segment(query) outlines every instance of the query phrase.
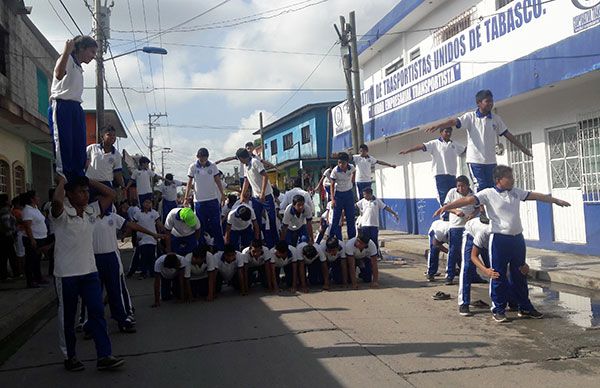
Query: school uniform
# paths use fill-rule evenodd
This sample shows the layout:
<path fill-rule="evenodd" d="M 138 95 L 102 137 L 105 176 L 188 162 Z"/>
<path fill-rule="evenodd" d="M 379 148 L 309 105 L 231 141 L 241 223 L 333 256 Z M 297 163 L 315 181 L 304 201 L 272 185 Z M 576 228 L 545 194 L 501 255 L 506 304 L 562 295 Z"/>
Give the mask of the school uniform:
<path fill-rule="evenodd" d="M 359 154 L 355 154 L 357 155 L 353 155 L 353 162 L 356 168 L 356 187 L 359 200 L 363 198 L 363 189 L 371 187 L 372 178 L 371 171 L 373 167 L 377 163 L 377 159 L 369 155 L 364 157 Z"/>
<path fill-rule="evenodd" d="M 486 267 L 489 267 L 488 247 L 489 243 L 489 238 L 491 231 L 491 225 L 482 223 L 479 218 L 475 218 L 468 221 L 465 226 L 462 249 L 462 260 L 461 271 L 459 281 L 458 305 L 470 305 L 471 282 L 478 276 L 477 272 L 477 268 L 471 260 L 471 253 L 474 246 L 478 248 L 480 255 Z"/>
<path fill-rule="evenodd" d="M 53 140 L 55 155 L 55 164 L 56 172 L 65 177 L 68 182 L 76 177 L 85 175 L 86 157 L 86 130 L 85 115 L 81 106 L 83 89 L 84 89 L 83 70 L 73 54 L 67 58 L 66 73 L 60 81 L 53 75 L 50 97 L 50 105 L 48 109 L 48 122 Z"/>
<path fill-rule="evenodd" d="M 355 264 L 360 270 L 359 276 L 364 282 L 368 283 L 372 281 L 372 276 L 371 257 L 376 256 L 377 254 L 377 248 L 374 242 L 370 240 L 368 244 L 365 248 L 361 250 L 355 247 L 356 237 L 355 237 L 346 241 L 345 252 L 347 257 L 353 256 L 355 260 Z"/>
<path fill-rule="evenodd" d="M 466 222 L 466 216 L 473 213 L 475 209 L 474 205 L 469 205 L 456 210 L 459 210 L 463 212 L 465 216 L 464 217 L 460 217 L 450 212 L 449 219 L 448 244 L 448 250 L 447 263 L 446 278 L 449 280 L 453 280 L 456 274 L 455 269 L 461 262 L 461 255 L 462 241 L 464 230 L 464 226 Z M 446 204 L 467 196 L 461 195 L 455 187 L 448 192 L 446 199 Z M 466 195 L 471 196 L 472 192 Z"/>
<path fill-rule="evenodd" d="M 161 299 L 164 301 L 170 300 L 174 297 L 180 299 L 182 290 L 180 289 L 179 276 L 181 271 L 185 272 L 190 264 L 190 262 L 184 260 L 183 256 L 177 254 L 180 264 L 180 268 L 167 268 L 163 265 L 167 255 L 166 254 L 159 257 L 154 264 L 154 272 L 160 276 L 161 282 Z"/>
<path fill-rule="evenodd" d="M 457 158 L 464 152 L 466 147 L 451 140 L 447 142 L 440 138 L 424 143 L 422 150 L 429 153 L 432 158 L 432 170 L 436 182 L 436 186 L 438 193 L 438 199 L 441 206 L 445 203 L 446 195 L 451 189 L 456 187 L 457 163 Z"/>
<path fill-rule="evenodd" d="M 379 219 L 380 211 L 386 208 L 388 206 L 380 199 L 373 197 L 371 201 L 364 198 L 361 199 L 355 204 L 359 210 L 361 215 L 360 220 L 360 229 L 361 233 L 367 235 L 371 241 L 373 241 L 378 248 L 378 237 Z"/>
<path fill-rule="evenodd" d="M 141 263 L 142 273 L 143 276 L 149 276 L 153 273 L 154 263 L 156 259 L 156 252 L 157 244 L 156 240 L 153 236 L 143 233 L 138 233 L 138 245 L 136 249 L 139 253 L 139 259 Z M 156 224 L 160 217 L 157 211 L 153 209 L 147 212 L 141 210 L 134 215 L 134 220 L 137 224 L 153 233 L 157 233 Z"/>
<path fill-rule="evenodd" d="M 179 215 L 181 208 L 175 208 L 167 215 L 164 227 L 168 231 L 170 232 L 171 242 L 171 250 L 180 255 L 185 255 L 193 251 L 198 244 L 198 241 L 195 236 L 196 231 L 201 229 L 201 225 L 199 220 L 196 221 L 196 224 L 192 229 L 183 221 Z"/>
<path fill-rule="evenodd" d="M 486 189 L 475 194 L 479 204 L 485 205 L 487 215 L 490 219 L 491 233 L 489 244 L 490 266 L 501 275 L 496 279 L 492 279 L 490 283 L 490 295 L 492 302 L 492 312 L 496 314 L 504 314 L 508 298 L 512 295 L 517 303 L 520 310 L 531 311 L 533 307 L 529 299 L 527 277 L 520 272 L 519 267 L 525 265 L 526 249 L 520 215 L 520 202 L 526 200 L 531 193 L 516 187 L 510 190 L 502 190 L 495 187 Z"/>
<path fill-rule="evenodd" d="M 102 143 L 88 145 L 86 149 L 86 154 L 88 165 L 86 172 L 86 176 L 90 179 L 98 181 L 109 187 L 113 188 L 114 174 L 122 171 L 122 158 L 120 154 L 114 146 L 111 146 L 110 152 L 105 152 L 104 147 Z M 90 187 L 90 202 L 95 201 L 99 193 L 94 189 Z"/>
<path fill-rule="evenodd" d="M 353 185 L 352 176 L 356 169 L 353 165 L 349 164 L 347 170 L 343 171 L 338 167 L 333 168 L 330 178 L 335 184 L 335 199 L 336 203 L 333 212 L 333 217 L 331 225 L 331 235 L 337 237 L 340 241 L 342 238 L 341 227 L 340 223 L 342 214 L 342 210 L 344 210 L 346 219 L 348 237 L 352 238 L 356 236 L 355 216 L 355 206 L 354 195 L 352 191 Z"/>
<path fill-rule="evenodd" d="M 252 157 L 247 164 L 244 165 L 245 177 L 248 181 L 252 189 L 252 206 L 257 216 L 257 221 L 264 236 L 265 242 L 268 248 L 273 247 L 278 239 L 277 221 L 273 191 L 270 182 L 267 182 L 265 193 L 264 202 L 260 202 L 260 198 L 263 193 L 261 192 L 263 177 L 262 173 L 267 174 L 262 162 L 256 158 Z M 266 213 L 268 225 L 264 222 L 262 216 L 264 210 Z"/>
<path fill-rule="evenodd" d="M 39 209 L 30 205 L 26 205 L 22 211 L 22 221 L 31 221 L 31 226 L 32 236 L 36 243 L 38 248 L 40 248 L 49 244 L 48 238 L 48 231 L 46 223 L 46 219 Z M 28 236 L 24 234 L 22 239 L 25 250 L 25 274 L 28 288 L 42 281 L 41 266 L 41 253 L 32 247 L 32 242 Z"/>
<path fill-rule="evenodd" d="M 262 249 L 263 254 L 256 258 L 251 255 L 251 247 L 247 247 L 242 250 L 242 254 L 244 255 L 244 259 L 248 269 L 248 274 L 249 286 L 256 282 L 259 282 L 266 288 L 268 285 L 265 267 L 265 263 L 270 262 L 271 260 L 271 254 L 269 250 L 266 246 L 263 246 Z"/>
<path fill-rule="evenodd" d="M 162 219 L 164 223 L 164 221 L 171 210 L 177 207 L 177 191 L 178 187 L 182 186 L 183 182 L 176 180 L 169 182 L 165 181 L 158 187 L 162 195 Z"/>
<path fill-rule="evenodd" d="M 223 280 L 237 290 L 241 288 L 239 283 L 238 272 L 244 267 L 245 263 L 245 256 L 241 252 L 235 251 L 235 259 L 231 262 L 226 262 L 223 256 L 223 252 L 218 252 L 213 255 L 214 261 L 216 269 Z"/>
<path fill-rule="evenodd" d="M 204 232 L 208 232 L 215 240 L 215 244 L 218 250 L 223 250 L 224 244 L 223 234 L 220 217 L 221 212 L 220 203 L 220 195 L 216 187 L 215 176 L 219 175 L 218 166 L 208 161 L 203 167 L 198 160 L 196 162 L 190 165 L 188 172 L 188 177 L 193 178 L 194 184 L 194 207 L 196 214 L 202 225 Z"/>
<path fill-rule="evenodd" d="M 288 205 L 293 204 L 293 199 L 296 195 L 300 195 L 304 198 L 305 202 L 305 209 L 307 209 L 307 214 L 313 215 L 315 207 L 313 202 L 312 197 L 308 192 L 300 188 L 296 187 L 285 192 L 282 196 L 283 197 L 280 203 L 280 213 L 283 214 Z"/>
<path fill-rule="evenodd" d="M 438 272 L 439 264 L 439 257 L 440 251 L 438 247 L 434 243 L 434 239 L 442 243 L 448 243 L 449 228 L 450 226 L 448 221 L 439 220 L 435 220 L 431 225 L 428 232 L 429 240 L 429 250 L 427 260 L 427 274 L 429 277 L 433 276 Z"/>
<path fill-rule="evenodd" d="M 314 257 L 308 257 L 303 254 L 303 248 L 309 244 L 304 242 L 297 245 L 297 249 L 301 257 L 304 262 L 307 273 L 301 274 L 299 276 L 307 276 L 310 285 L 323 285 L 324 283 L 322 268 L 323 263 L 327 263 L 327 257 L 326 259 L 325 254 L 320 245 L 314 245 L 317 253 Z"/>
<path fill-rule="evenodd" d="M 330 231 L 330 227 L 333 214 L 331 203 L 331 201 L 329 201 L 326 206 L 326 210 L 323 212 L 319 218 L 319 226 L 320 224 L 319 232 L 315 241 L 318 244 L 320 244 L 325 235 L 329 235 Z"/>
<path fill-rule="evenodd" d="M 329 274 L 330 278 L 334 283 L 339 284 L 343 284 L 342 267 L 346 265 L 346 255 L 345 250 L 346 245 L 345 242 L 340 240 L 339 243 L 339 248 L 337 254 L 333 255 L 329 254 L 326 247 L 326 242 L 322 242 L 319 246 L 325 257 L 329 270 Z"/>
<path fill-rule="evenodd" d="M 213 255 L 209 252 L 206 253 L 206 258 L 203 263 L 199 265 L 195 264 L 192 264 L 192 253 L 187 254 L 184 258 L 184 278 L 189 280 L 193 297 L 197 298 L 200 297 L 207 297 L 209 289 L 208 283 L 209 269 L 214 271 L 214 265 L 212 264 L 214 261 Z"/>
<path fill-rule="evenodd" d="M 306 228 L 307 223 L 312 222 L 312 214 L 311 210 L 305 207 L 302 213 L 298 213 L 292 204 L 289 204 L 285 209 L 282 222 L 283 225 L 287 226 L 286 239 L 287 243 L 293 246 L 297 245 L 300 240 L 308 240 L 308 236 L 300 238 Z"/>
<path fill-rule="evenodd" d="M 93 248 L 95 261 L 102 287 L 106 287 L 111 316 L 121 326 L 131 326 L 132 324 L 128 319 L 128 313 L 125 298 L 129 299 L 128 292 L 124 293 L 122 280 L 123 276 L 123 268 L 118 246 L 117 236 L 117 232 L 126 226 L 127 221 L 115 212 L 111 213 L 100 218 L 98 218 L 94 224 L 93 239 Z"/>
<path fill-rule="evenodd" d="M 275 248 L 270 249 L 270 260 L 274 265 L 276 282 L 280 283 L 280 274 L 281 268 L 283 268 L 285 277 L 283 278 L 287 286 L 291 288 L 293 276 L 292 278 L 293 272 L 292 267 L 293 263 L 298 262 L 301 258 L 297 248 L 292 246 L 288 246 L 288 255 L 284 258 L 277 257 Z"/>
<path fill-rule="evenodd" d="M 237 250 L 243 249 L 249 246 L 254 236 L 253 223 L 256 222 L 256 216 L 250 204 L 243 203 L 235 204 L 227 216 L 227 224 L 231 226 L 230 232 L 229 236 L 230 236 L 229 242 L 235 246 Z M 242 207 L 247 207 L 251 213 L 251 218 L 247 221 L 242 220 L 237 214 L 238 209 Z"/>
<path fill-rule="evenodd" d="M 324 177 L 322 184 L 326 193 L 326 200 L 327 202 L 331 201 L 331 186 L 330 173 L 331 175 L 332 168 L 328 168 L 323 172 L 322 176 Z"/>
<path fill-rule="evenodd" d="M 137 169 L 132 172 L 131 179 L 136 182 L 136 187 L 138 198 L 138 203 L 140 207 L 143 206 L 143 202 L 147 199 L 153 200 L 152 181 L 156 175 L 152 170 L 148 169 L 144 170 L 139 170 Z"/>
<path fill-rule="evenodd" d="M 493 171 L 496 166 L 496 156 L 495 152 L 496 136 L 504 136 L 508 130 L 507 127 L 499 115 L 490 113 L 483 115 L 478 109 L 475 111 L 467 112 L 457 118 L 456 128 L 464 128 L 467 132 L 467 137 L 468 141 L 467 146 L 466 161 L 469 167 L 473 181 L 477 186 L 477 192 L 487 188 L 494 187 Z"/>
<path fill-rule="evenodd" d="M 55 284 L 58 300 L 58 314 L 60 347 L 66 360 L 76 356 L 75 318 L 77 311 L 78 300 L 80 296 L 88 309 L 88 319 L 86 323 L 86 331 L 90 333 L 95 342 L 97 357 L 101 358 L 109 356 L 112 352 L 110 340 L 107 331 L 107 324 L 104 318 L 104 309 L 101 285 L 93 250 L 93 239 L 94 227 L 100 213 L 98 201 L 87 206 L 80 218 L 76 210 L 65 197 L 63 212 L 57 217 L 50 215 L 55 231 L 55 264 L 54 268 Z"/>

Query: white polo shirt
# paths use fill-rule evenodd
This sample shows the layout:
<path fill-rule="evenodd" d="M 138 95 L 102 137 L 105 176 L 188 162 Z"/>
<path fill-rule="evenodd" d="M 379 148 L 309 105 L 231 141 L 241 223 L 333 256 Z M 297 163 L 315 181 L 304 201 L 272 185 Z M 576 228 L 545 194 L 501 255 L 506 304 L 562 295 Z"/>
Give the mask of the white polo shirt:
<path fill-rule="evenodd" d="M 114 179 L 114 173 L 122 171 L 122 158 L 120 154 L 113 145 L 111 148 L 111 152 L 106 153 L 102 144 L 91 144 L 86 148 L 87 158 L 89 165 L 86 172 L 86 176 L 90 179 L 101 181 L 107 181 L 112 182 Z"/>
<path fill-rule="evenodd" d="M 179 269 L 167 268 L 164 267 L 164 262 L 167 255 L 166 254 L 159 257 L 156 261 L 154 267 L 154 272 L 161 274 L 162 277 L 170 280 L 176 277 L 179 270 L 184 270 L 184 274 L 190 264 L 190 261 L 185 261 L 183 256 L 179 255 L 176 255 L 180 262 L 180 266 Z"/>
<path fill-rule="evenodd" d="M 514 187 L 512 190 L 500 190 L 495 187 L 485 189 L 475 194 L 475 196 L 481 204 L 485 205 L 486 213 L 490 220 L 491 228 L 491 233 L 496 233 L 510 235 L 517 235 L 523 232 L 520 216 L 520 202 L 526 200 L 531 192 Z"/>
<path fill-rule="evenodd" d="M 226 262 L 223 258 L 223 252 L 218 252 L 213 255 L 214 260 L 216 268 L 219 272 L 225 281 L 230 281 L 233 277 L 237 268 L 242 268 L 245 264 L 244 255 L 240 252 L 236 252 L 236 258 L 230 263 Z"/>
<path fill-rule="evenodd" d="M 23 221 L 31 221 L 31 226 L 32 234 L 34 239 L 45 239 L 48 235 L 48 230 L 45 221 L 45 217 L 37 207 L 33 207 L 27 204 L 23 209 L 22 213 L 22 217 Z"/>
<path fill-rule="evenodd" d="M 240 203 L 235 205 L 229 213 L 227 217 L 227 224 L 231 225 L 231 230 L 236 231 L 240 231 L 245 230 L 252 225 L 255 220 L 256 222 L 256 216 L 254 211 L 252 207 L 245 203 Z M 236 215 L 236 210 L 241 207 L 247 207 L 251 213 L 251 217 L 249 221 L 244 221 Z"/>
<path fill-rule="evenodd" d="M 160 217 L 159 213 L 156 210 L 152 209 L 148 212 L 140 211 L 134 215 L 134 220 L 137 224 L 154 233 L 157 233 L 156 222 Z M 138 232 L 137 235 L 139 239 L 138 245 L 156 245 L 156 239 L 152 236 L 144 233 Z"/>
<path fill-rule="evenodd" d="M 192 253 L 187 254 L 183 259 L 184 265 L 184 277 L 188 279 L 194 280 L 199 279 L 204 279 L 208 277 L 209 268 L 215 269 L 214 264 L 215 262 L 213 256 L 210 252 L 207 252 L 205 261 L 200 265 L 192 264 Z"/>
<path fill-rule="evenodd" d="M 277 268 L 283 267 L 291 263 L 301 260 L 301 258 L 296 248 L 292 246 L 288 246 L 289 251 L 286 258 L 281 258 L 276 255 L 276 249 L 272 248 L 270 251 L 270 258 L 271 262 L 275 264 Z"/>
<path fill-rule="evenodd" d="M 166 230 L 170 231 L 173 236 L 178 237 L 186 237 L 191 235 L 195 233 L 195 231 L 201 229 L 200 222 L 196 215 L 196 224 L 192 229 L 184 222 L 183 222 L 179 216 L 179 211 L 183 208 L 175 208 L 170 211 L 165 220 L 165 224 L 164 226 Z"/>
<path fill-rule="evenodd" d="M 449 234 L 450 224 L 448 221 L 440 220 L 435 220 L 431 225 L 428 234 L 433 233 L 433 237 L 438 241 L 443 243 L 447 243 Z"/>
<path fill-rule="evenodd" d="M 304 209 L 302 213 L 298 213 L 291 203 L 286 208 L 284 212 L 282 223 L 287 226 L 289 230 L 295 231 L 300 229 L 304 225 L 305 225 L 312 220 L 312 216 L 309 212 L 306 207 Z"/>
<path fill-rule="evenodd" d="M 132 174 L 130 178 L 136 181 L 136 187 L 138 195 L 149 194 L 147 193 L 152 193 L 152 179 L 157 175 L 151 170 L 141 170 L 135 169 Z M 138 204 L 141 206 L 143 204 Z"/>
<path fill-rule="evenodd" d="M 308 214 L 313 215 L 315 206 L 314 205 L 312 197 L 308 192 L 300 188 L 296 187 L 289 190 L 283 194 L 282 199 L 280 203 L 280 212 L 282 215 L 288 205 L 293 203 L 294 196 L 298 195 L 302 195 L 305 200 L 305 209 L 308 208 Z"/>
<path fill-rule="evenodd" d="M 466 220 L 466 216 L 473 213 L 475 210 L 475 205 L 468 205 L 457 209 L 464 213 L 465 217 L 459 217 L 451 212 L 449 212 L 449 222 L 450 228 L 461 228 L 465 226 Z M 474 195 L 470 193 L 464 196 L 459 193 L 456 188 L 451 188 L 446 197 L 444 205 L 459 199 Z"/>
<path fill-rule="evenodd" d="M 324 252 L 322 250 L 320 245 L 314 245 L 315 248 L 317 253 L 314 257 L 310 258 L 304 255 L 303 252 L 303 248 L 308 245 L 310 244 L 307 243 L 299 243 L 296 248 L 300 256 L 301 256 L 305 263 L 309 265 L 313 263 L 317 259 L 321 262 L 326 262 L 326 258 Z"/>
<path fill-rule="evenodd" d="M 379 227 L 379 211 L 385 209 L 386 205 L 383 201 L 378 198 L 374 198 L 370 201 L 364 198 L 355 203 L 360 211 L 361 215 L 361 226 L 375 227 Z"/>
<path fill-rule="evenodd" d="M 371 183 L 371 171 L 372 167 L 377 163 L 377 159 L 371 156 L 363 157 L 359 154 L 353 156 L 353 161 L 356 167 L 356 182 L 366 182 Z"/>
<path fill-rule="evenodd" d="M 336 192 L 346 192 L 352 190 L 353 184 L 352 180 L 352 176 L 356 169 L 352 164 L 348 164 L 347 170 L 343 171 L 337 166 L 332 169 L 330 176 L 330 180 L 336 182 L 336 189 L 335 187 Z"/>
<path fill-rule="evenodd" d="M 359 250 L 354 244 L 355 244 L 357 238 L 355 237 L 347 241 L 346 246 L 346 256 L 354 256 L 355 259 L 369 258 L 377 255 L 377 248 L 374 242 L 370 240 L 367 246 L 363 250 Z"/>
<path fill-rule="evenodd" d="M 173 202 L 177 200 L 177 191 L 178 187 L 183 185 L 183 182 L 178 180 L 174 180 L 170 182 L 163 182 L 159 187 L 159 189 L 162 194 L 162 199 L 168 201 Z"/>
<path fill-rule="evenodd" d="M 215 194 L 217 193 L 216 184 L 214 177 L 219 174 L 218 166 L 213 163 L 209 162 L 204 166 L 200 165 L 199 160 L 190 165 L 188 172 L 188 177 L 193 178 L 194 184 L 194 202 L 201 202 L 220 198 Z"/>
<path fill-rule="evenodd" d="M 266 175 L 266 171 L 261 161 L 254 157 L 251 157 L 248 165 L 244 165 L 245 177 L 248 181 L 252 189 L 253 196 L 257 198 L 261 197 L 262 193 L 261 191 L 263 178 L 263 171 Z M 272 195 L 273 191 L 270 182 L 267 182 L 265 193 L 265 196 Z"/>
<path fill-rule="evenodd" d="M 471 235 L 473 238 L 473 244 L 481 249 L 488 249 L 489 238 L 491 231 L 491 224 L 485 224 L 480 221 L 479 217 L 477 217 L 468 221 L 465 226 L 465 233 Z"/>
<path fill-rule="evenodd" d="M 251 255 L 251 247 L 247 247 L 242 250 L 242 253 L 244 256 L 245 263 L 249 265 L 249 267 L 255 267 L 260 266 L 268 262 L 272 262 L 270 250 L 265 246 L 263 246 L 262 249 L 263 254 L 256 258 Z"/>
<path fill-rule="evenodd" d="M 319 246 L 325 257 L 328 262 L 333 262 L 337 260 L 338 259 L 345 259 L 346 257 L 345 248 L 346 244 L 344 241 L 338 240 L 339 244 L 339 249 L 337 254 L 333 255 L 332 255 L 327 252 L 326 241 L 322 241 L 320 245 Z"/>
<path fill-rule="evenodd" d="M 490 113 L 486 116 L 482 116 L 478 111 L 467 112 L 457 118 L 457 128 L 464 128 L 467 132 L 468 141 L 467 146 L 466 163 L 489 164 L 496 164 L 495 146 L 496 142 L 496 136 L 503 136 L 508 129 L 499 115 Z"/>
<path fill-rule="evenodd" d="M 427 142 L 423 144 L 423 151 L 431 154 L 432 160 L 432 169 L 434 176 L 441 175 L 457 175 L 457 158 L 464 152 L 466 147 L 451 140 L 447 142 L 440 138 Z"/>
<path fill-rule="evenodd" d="M 62 79 L 63 80 L 58 80 L 54 75 L 53 78 L 51 87 L 50 100 L 69 100 L 82 102 L 82 95 L 84 88 L 84 83 L 83 70 L 80 64 L 77 64 L 72 55 L 68 56 L 66 68 L 66 73 Z"/>
<path fill-rule="evenodd" d="M 90 273 L 97 272 L 93 248 L 93 241 L 94 227 L 100 213 L 100 209 L 97 201 L 87 206 L 83 213 L 82 217 L 78 217 L 76 209 L 72 206 L 67 198 L 65 198 L 63 211 L 56 219 L 51 213 L 50 217 L 54 225 L 55 235 L 54 262 L 54 271 L 53 273 L 55 277 L 64 277 L 85 275 Z"/>
<path fill-rule="evenodd" d="M 332 169 L 333 168 L 328 168 L 323 172 L 322 176 L 324 177 L 323 181 L 323 185 L 328 187 L 329 186 L 331 185 L 330 176 Z"/>
<path fill-rule="evenodd" d="M 117 237 L 117 232 L 128 222 L 114 211 L 109 214 L 97 219 L 94 226 L 93 239 L 93 250 L 94 254 L 101 254 L 119 252 Z"/>

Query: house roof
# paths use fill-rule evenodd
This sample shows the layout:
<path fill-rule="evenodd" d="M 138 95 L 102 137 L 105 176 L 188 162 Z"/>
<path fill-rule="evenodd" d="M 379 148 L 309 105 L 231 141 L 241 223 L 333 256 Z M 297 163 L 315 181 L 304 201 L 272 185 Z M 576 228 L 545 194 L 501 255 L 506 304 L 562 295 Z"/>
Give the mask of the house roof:
<path fill-rule="evenodd" d="M 326 107 L 333 107 L 343 102 L 341 101 L 332 101 L 328 102 L 324 102 L 307 104 L 284 116 L 272 123 L 262 128 L 264 133 L 279 127 L 284 124 L 300 116 L 305 113 L 315 109 Z M 253 133 L 254 135 L 258 135 L 262 132 L 259 130 Z"/>

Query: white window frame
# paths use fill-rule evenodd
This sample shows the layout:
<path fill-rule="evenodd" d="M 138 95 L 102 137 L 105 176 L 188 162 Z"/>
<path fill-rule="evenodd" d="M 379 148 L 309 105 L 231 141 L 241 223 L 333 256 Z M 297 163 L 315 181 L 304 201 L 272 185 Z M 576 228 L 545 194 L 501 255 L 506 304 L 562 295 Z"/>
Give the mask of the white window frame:
<path fill-rule="evenodd" d="M 535 181 L 533 157 L 526 155 L 511 142 L 508 142 L 508 161 L 513 170 L 515 178 L 515 186 L 528 191 L 535 191 Z M 532 149 L 532 132 L 525 132 L 518 134 L 513 134 L 516 139 L 528 149 Z"/>
<path fill-rule="evenodd" d="M 584 203 L 600 203 L 600 111 L 597 111 L 578 115 L 577 120 L 577 136 L 581 165 L 580 169 L 581 173 L 581 186 L 584 198 Z"/>
<path fill-rule="evenodd" d="M 566 156 L 566 151 L 565 155 L 559 158 L 553 158 L 552 153 L 552 146 L 550 142 L 550 137 L 553 132 L 563 131 L 563 138 L 564 136 L 564 131 L 571 129 L 577 130 L 577 124 L 573 123 L 569 124 L 547 129 L 546 135 L 547 137 L 548 172 L 549 172 L 551 189 L 577 189 L 581 188 L 581 178 L 580 153 L 578 145 L 576 147 L 577 155 Z M 559 187 L 555 186 L 554 179 L 553 163 L 560 160 L 563 160 L 565 164 L 564 175 L 566 185 L 563 187 Z M 579 170 L 579 185 L 569 185 L 568 169 L 567 168 L 568 161 L 576 161 L 576 165 L 574 162 L 573 164 L 578 166 Z M 564 140 L 563 141 L 563 150 L 566 146 Z"/>

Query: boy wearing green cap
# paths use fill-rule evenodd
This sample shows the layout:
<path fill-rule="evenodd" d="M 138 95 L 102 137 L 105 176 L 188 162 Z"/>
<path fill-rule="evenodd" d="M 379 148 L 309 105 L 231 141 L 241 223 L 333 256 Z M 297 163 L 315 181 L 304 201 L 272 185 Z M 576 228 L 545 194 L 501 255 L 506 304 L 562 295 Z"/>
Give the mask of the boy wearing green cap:
<path fill-rule="evenodd" d="M 174 253 L 184 256 L 192 252 L 197 245 L 201 235 L 201 225 L 194 211 L 190 208 L 176 208 L 170 211 L 166 218 L 164 228 L 170 232 L 166 242 L 166 252 L 176 252 Z"/>

